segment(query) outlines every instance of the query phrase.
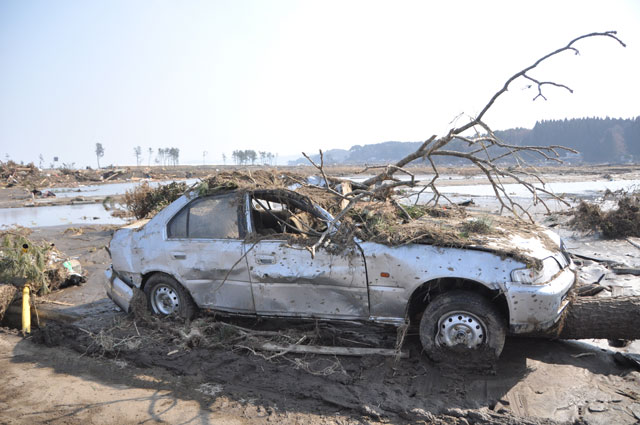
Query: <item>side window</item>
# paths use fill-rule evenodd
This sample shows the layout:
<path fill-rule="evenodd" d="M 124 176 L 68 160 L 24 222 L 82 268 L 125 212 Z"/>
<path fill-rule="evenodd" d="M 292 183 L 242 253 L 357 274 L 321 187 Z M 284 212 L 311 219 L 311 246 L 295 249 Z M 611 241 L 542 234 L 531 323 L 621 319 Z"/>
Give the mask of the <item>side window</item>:
<path fill-rule="evenodd" d="M 215 239 L 232 238 L 239 238 L 238 223 L 238 208 L 235 195 L 229 195 L 197 199 L 181 210 L 169 223 L 167 231 L 169 238 Z"/>
<path fill-rule="evenodd" d="M 168 238 L 172 239 L 177 238 L 187 238 L 187 221 L 189 210 L 189 204 L 178 213 L 178 214 L 173 217 L 169 223 L 167 230 L 167 234 Z"/>

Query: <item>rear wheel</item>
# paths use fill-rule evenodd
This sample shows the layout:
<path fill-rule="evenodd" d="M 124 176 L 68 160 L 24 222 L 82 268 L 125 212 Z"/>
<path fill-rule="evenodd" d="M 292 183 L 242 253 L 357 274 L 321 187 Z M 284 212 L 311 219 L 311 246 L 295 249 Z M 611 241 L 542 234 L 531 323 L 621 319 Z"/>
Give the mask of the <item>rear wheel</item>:
<path fill-rule="evenodd" d="M 460 359 L 491 361 L 497 359 L 501 353 L 504 345 L 507 330 L 504 318 L 488 300 L 479 294 L 469 291 L 455 290 L 438 295 L 426 308 L 420 322 L 420 338 L 423 348 L 431 359 L 438 362 L 446 360 L 458 361 Z"/>
<path fill-rule="evenodd" d="M 148 301 L 148 305 L 152 313 L 164 316 L 175 314 L 187 319 L 191 319 L 195 314 L 197 308 L 190 295 L 185 288 L 174 279 L 164 274 L 155 274 L 150 277 L 145 286 L 144 291 Z"/>

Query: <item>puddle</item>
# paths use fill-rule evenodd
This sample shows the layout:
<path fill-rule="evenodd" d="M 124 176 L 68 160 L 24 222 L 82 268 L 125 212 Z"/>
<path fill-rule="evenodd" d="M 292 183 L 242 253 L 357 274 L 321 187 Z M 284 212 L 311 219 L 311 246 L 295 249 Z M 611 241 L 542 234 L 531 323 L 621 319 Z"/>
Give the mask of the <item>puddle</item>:
<path fill-rule="evenodd" d="M 140 181 L 121 183 L 117 183 L 94 185 L 90 185 L 74 187 L 62 187 L 45 189 L 42 191 L 52 191 L 59 198 L 72 198 L 83 195 L 90 196 L 107 196 L 120 195 L 144 183 L 145 179 Z M 174 179 L 172 180 L 168 180 L 147 182 L 152 188 L 162 184 L 167 184 L 173 182 L 184 181 L 188 186 L 199 181 L 199 179 Z"/>
<path fill-rule="evenodd" d="M 127 221 L 119 218 L 112 217 L 109 212 L 105 210 L 102 204 L 96 204 L 69 205 L 57 206 L 30 207 L 14 208 L 8 208 L 0 209 L 0 227 L 17 225 L 25 227 L 31 227 L 79 224 L 86 224 L 90 223 L 99 224 L 123 224 Z"/>
<path fill-rule="evenodd" d="M 447 180 L 453 180 L 474 179 L 483 178 L 483 175 L 479 175 L 467 176 L 457 175 L 441 174 L 439 180 L 439 181 L 443 182 Z M 348 180 L 358 183 L 364 182 L 366 180 L 374 176 L 372 175 L 352 175 L 350 176 L 346 176 L 341 178 Z M 428 182 L 434 176 L 427 174 L 419 174 L 415 176 L 416 182 Z M 411 180 L 411 176 L 399 172 L 394 175 L 394 177 L 402 181 L 407 181 L 407 182 Z"/>
<path fill-rule="evenodd" d="M 6 208 L 0 209 L 0 227 L 5 227 L 17 225 L 27 227 L 49 226 L 93 223 L 98 224 L 123 224 L 127 222 L 123 219 L 112 217 L 109 212 L 105 210 L 102 203 L 92 204 L 29 207 L 17 208 Z M 132 182 L 90 185 L 76 187 L 48 188 L 59 198 L 73 198 L 79 196 L 99 196 L 103 197 L 123 194 L 139 185 L 143 184 L 144 180 Z M 168 180 L 148 182 L 152 187 L 177 181 L 183 181 L 190 185 L 196 182 L 200 179 L 174 179 Z"/>
<path fill-rule="evenodd" d="M 611 191 L 616 191 L 622 189 L 627 190 L 635 188 L 640 188 L 640 180 L 616 180 L 614 181 L 604 180 L 599 181 L 559 182 L 547 183 L 546 188 L 557 194 L 582 195 L 603 192 L 608 189 Z M 446 180 L 472 180 L 485 177 L 481 175 L 467 176 L 441 175 L 438 181 L 439 183 L 438 188 L 441 193 L 454 194 L 473 196 L 495 196 L 492 186 L 488 184 L 447 186 Z M 523 187 L 517 184 L 506 184 L 505 188 L 510 196 L 526 197 L 530 196 L 529 192 Z M 359 176 L 348 176 L 343 178 L 356 182 L 362 182 L 371 177 L 371 175 Z M 427 182 L 434 176 L 430 175 L 423 174 L 415 176 L 417 182 Z M 411 177 L 407 175 L 402 175 L 398 173 L 395 177 L 399 178 L 402 181 L 410 181 Z M 418 185 L 413 190 L 418 191 L 423 187 Z M 541 188 L 541 185 L 537 184 L 535 185 Z"/>
<path fill-rule="evenodd" d="M 640 187 L 640 180 L 620 180 L 616 181 L 599 181 L 587 182 L 583 181 L 577 182 L 561 182 L 547 183 L 545 187 L 552 192 L 558 194 L 578 195 L 597 194 L 606 190 L 615 191 L 622 189 L 627 190 Z M 487 184 L 482 185 L 438 186 L 438 190 L 442 193 L 475 196 L 495 196 L 494 191 L 492 186 Z M 530 193 L 522 186 L 517 184 L 504 184 L 505 189 L 510 196 L 523 197 L 529 197 Z M 541 187 L 540 184 L 535 186 Z M 545 195 L 540 194 L 541 197 Z"/>

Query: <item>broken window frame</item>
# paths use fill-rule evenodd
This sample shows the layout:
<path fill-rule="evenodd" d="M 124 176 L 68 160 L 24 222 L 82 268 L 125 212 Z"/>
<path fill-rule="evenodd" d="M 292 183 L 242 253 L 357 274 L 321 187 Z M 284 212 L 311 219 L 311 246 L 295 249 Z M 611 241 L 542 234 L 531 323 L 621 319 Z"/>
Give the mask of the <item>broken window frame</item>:
<path fill-rule="evenodd" d="M 309 237 L 319 237 L 323 231 L 312 228 L 305 223 L 302 224 L 309 229 L 306 231 L 302 231 L 276 215 L 272 213 L 271 202 L 277 203 L 285 207 L 288 212 L 292 207 L 300 211 L 308 213 L 312 216 L 314 220 L 318 220 L 328 227 L 333 218 L 329 213 L 314 203 L 307 197 L 298 193 L 280 189 L 263 189 L 247 192 L 245 202 L 246 206 L 245 211 L 247 219 L 247 229 L 248 233 L 258 234 L 258 230 L 253 216 L 253 212 L 258 210 L 254 208 L 253 203 L 256 202 L 266 213 L 271 215 L 274 219 L 286 228 L 290 228 L 293 232 L 289 233 L 278 231 L 272 235 L 275 237 L 288 234 L 303 234 Z"/>

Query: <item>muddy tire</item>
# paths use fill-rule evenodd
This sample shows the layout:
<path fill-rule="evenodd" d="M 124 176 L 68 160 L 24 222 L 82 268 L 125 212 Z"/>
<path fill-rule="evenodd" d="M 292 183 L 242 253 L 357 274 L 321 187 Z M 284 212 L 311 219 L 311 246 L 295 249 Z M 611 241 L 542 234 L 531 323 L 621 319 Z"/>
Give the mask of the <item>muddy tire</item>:
<path fill-rule="evenodd" d="M 468 291 L 457 290 L 440 294 L 428 304 L 420 321 L 420 339 L 424 350 L 431 359 L 437 362 L 457 362 L 462 361 L 495 362 L 501 353 L 503 348 L 507 332 L 506 321 L 493 305 L 485 298 L 479 294 Z"/>
<path fill-rule="evenodd" d="M 174 279 L 164 274 L 153 274 L 145 284 L 144 291 L 147 299 L 149 310 L 154 314 L 165 316 L 173 314 L 177 315 L 186 319 L 192 319 L 197 310 L 197 307 L 186 289 Z"/>

